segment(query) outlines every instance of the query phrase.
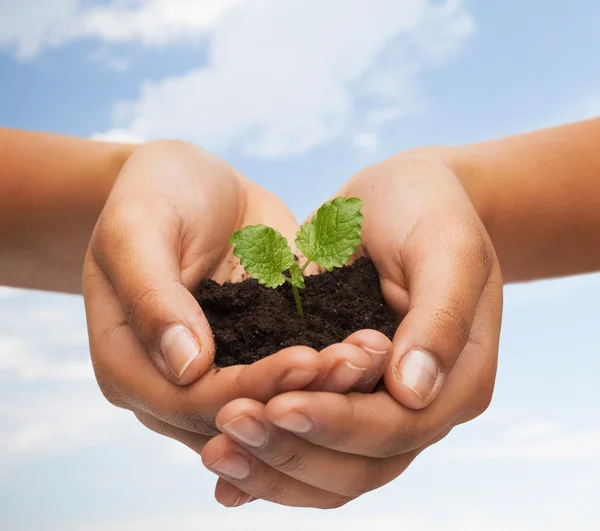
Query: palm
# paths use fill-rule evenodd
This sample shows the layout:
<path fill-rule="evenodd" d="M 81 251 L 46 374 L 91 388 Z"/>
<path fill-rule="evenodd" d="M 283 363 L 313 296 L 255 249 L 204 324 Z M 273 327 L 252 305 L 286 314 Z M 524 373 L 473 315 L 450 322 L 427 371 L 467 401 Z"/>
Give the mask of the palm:
<path fill-rule="evenodd" d="M 235 224 L 229 225 L 227 237 L 222 239 L 220 247 L 222 259 L 215 261 L 215 267 L 210 278 L 218 282 L 236 282 L 241 280 L 245 273 L 243 268 L 240 264 L 238 258 L 233 255 L 233 249 L 229 242 L 229 238 L 232 233 L 246 226 L 263 224 L 271 227 L 283 234 L 292 245 L 299 225 L 290 209 L 276 196 L 257 185 L 248 181 L 243 183 L 248 199 L 246 205 L 241 209 L 239 219 Z"/>

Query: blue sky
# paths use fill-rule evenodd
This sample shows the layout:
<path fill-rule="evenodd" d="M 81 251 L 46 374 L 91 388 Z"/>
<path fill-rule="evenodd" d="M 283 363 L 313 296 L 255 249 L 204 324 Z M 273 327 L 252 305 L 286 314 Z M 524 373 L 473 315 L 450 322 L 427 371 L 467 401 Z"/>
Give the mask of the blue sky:
<path fill-rule="evenodd" d="M 460 144 L 600 114 L 600 3 L 590 0 L 521 2 L 394 0 L 123 0 L 0 0 L 0 125 L 106 139 L 142 140 L 166 136 L 189 139 L 219 153 L 251 178 L 279 194 L 302 217 L 361 167 L 407 148 L 427 144 Z M 598 333 L 600 274 L 507 288 L 497 392 L 488 412 L 426 452 L 394 483 L 335 512 L 284 509 L 259 503 L 234 511 L 223 510 L 212 498 L 213 478 L 189 450 L 145 430 L 131 415 L 107 404 L 97 390 L 88 358 L 82 301 L 77 297 L 0 288 L 0 528 L 13 530 L 262 529 L 361 529 L 368 527 L 429 531 L 597 529 L 600 521 L 600 426 L 596 376 L 600 371 L 600 337 Z"/>

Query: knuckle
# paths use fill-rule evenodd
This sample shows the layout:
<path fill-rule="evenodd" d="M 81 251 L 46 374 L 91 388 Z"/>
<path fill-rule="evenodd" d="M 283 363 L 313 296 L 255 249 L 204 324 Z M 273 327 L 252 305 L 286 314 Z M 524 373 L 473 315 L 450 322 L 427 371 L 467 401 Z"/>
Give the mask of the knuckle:
<path fill-rule="evenodd" d="M 212 414 L 209 416 L 202 416 L 195 414 L 185 416 L 184 424 L 186 424 L 188 431 L 203 435 L 214 436 L 220 433 L 216 426 L 216 414 Z"/>
<path fill-rule="evenodd" d="M 346 494 L 352 498 L 356 498 L 369 492 L 379 487 L 380 485 L 380 475 L 379 460 L 375 459 L 370 459 L 361 466 L 359 471 L 348 487 Z"/>
<path fill-rule="evenodd" d="M 353 399 L 346 395 L 335 395 L 335 398 L 338 402 L 333 410 L 337 412 L 331 423 L 323 423 L 318 434 L 318 444 L 332 449 L 344 451 L 348 448 L 348 444 L 352 442 L 355 437 L 355 432 L 356 426 L 360 426 L 364 419 L 360 418 L 356 405 Z M 310 417 L 310 412 L 306 414 Z"/>
<path fill-rule="evenodd" d="M 126 305 L 126 317 L 135 333 L 138 334 L 144 330 L 149 330 L 153 328 L 152 324 L 150 320 L 155 318 L 157 314 L 157 309 L 161 306 L 162 298 L 160 292 L 154 287 L 148 287 L 138 292 L 125 293 Z"/>
<path fill-rule="evenodd" d="M 472 259 L 471 261 L 474 267 L 479 274 L 487 278 L 491 272 L 493 263 L 492 257 L 493 255 L 488 244 L 481 235 L 478 235 L 471 248 L 471 255 Z"/>
<path fill-rule="evenodd" d="M 458 301 L 453 299 L 446 299 L 443 303 L 439 305 L 435 312 L 432 325 L 436 337 L 444 337 L 456 350 L 457 346 L 461 350 L 467 342 L 469 338 L 471 326 L 470 318 L 466 315 Z M 444 363 L 444 356 L 438 356 L 438 362 Z M 451 330 L 451 334 L 447 333 Z"/>
<path fill-rule="evenodd" d="M 135 415 L 140 422 L 142 424 L 147 428 L 152 431 L 162 436 L 170 436 L 172 430 L 170 425 L 166 422 L 150 415 L 136 411 Z"/>
<path fill-rule="evenodd" d="M 285 503 L 287 489 L 286 485 L 282 482 L 282 483 L 271 482 L 257 488 L 253 496 L 257 498 L 269 501 L 281 503 Z"/>
<path fill-rule="evenodd" d="M 324 445 L 324 446 L 338 449 L 345 447 L 348 440 L 348 434 L 344 427 L 338 430 L 329 430 L 321 434 L 320 440 L 320 444 Z"/>
<path fill-rule="evenodd" d="M 129 401 L 126 397 L 126 393 L 113 381 L 103 377 L 96 372 L 97 381 L 102 394 L 108 402 L 114 406 L 121 408 L 128 409 Z"/>
<path fill-rule="evenodd" d="M 497 354 L 498 350 L 496 346 L 491 349 L 486 349 L 484 345 L 476 343 L 474 340 L 470 340 L 470 349 L 465 351 L 464 362 L 462 368 L 467 379 L 472 384 L 465 390 L 464 401 L 466 405 L 463 410 L 467 421 L 476 418 L 485 412 L 490 405 L 492 400 L 495 386 L 495 379 L 497 367 Z"/>
<path fill-rule="evenodd" d="M 202 435 L 211 436 L 217 436 L 220 432 L 216 426 L 216 417 L 219 409 L 199 407 L 194 399 L 193 387 L 184 387 L 175 389 L 175 394 L 173 402 L 169 409 L 173 420 L 172 424 L 178 425 L 188 431 Z M 200 414 L 199 410 L 203 411 Z"/>
<path fill-rule="evenodd" d="M 156 193 L 152 197 L 126 202 L 122 200 L 109 200 L 99 218 L 91 239 L 91 250 L 94 257 L 102 266 L 110 271 L 119 264 L 129 264 L 129 259 L 134 252 L 136 241 L 132 236 L 148 229 L 149 220 L 159 220 L 165 222 L 156 226 L 179 226 L 171 219 L 175 219 L 172 213 L 173 208 L 167 200 L 158 201 L 160 194 Z"/>
<path fill-rule="evenodd" d="M 462 264 L 468 264 L 473 274 L 479 278 L 488 276 L 491 271 L 493 263 L 491 250 L 481 228 L 478 224 L 472 222 L 470 223 L 459 224 L 452 227 L 452 234 L 448 235 L 449 239 L 453 244 L 457 257 Z"/>
<path fill-rule="evenodd" d="M 379 444 L 374 451 L 370 453 L 369 457 L 383 459 L 394 457 L 412 450 L 422 445 L 424 441 L 428 440 L 431 429 L 427 426 L 422 426 L 410 421 L 407 417 L 403 416 L 401 421 L 397 422 L 391 429 L 388 435 L 380 438 Z"/>
<path fill-rule="evenodd" d="M 345 413 L 339 417 L 346 419 L 342 424 L 342 422 L 338 423 L 337 429 L 330 431 L 328 436 L 330 443 L 326 446 L 336 447 L 343 450 L 348 447 L 348 442 L 353 440 L 356 436 L 354 427 L 362 425 L 363 420 L 357 406 L 355 401 L 340 395 L 345 408 Z"/>
<path fill-rule="evenodd" d="M 297 452 L 293 452 L 283 455 L 279 455 L 271 460 L 271 466 L 280 471 L 287 474 L 300 473 L 306 471 L 307 465 L 305 456 Z"/>
<path fill-rule="evenodd" d="M 379 458 L 383 459 L 397 455 L 402 452 L 403 448 L 406 444 L 406 437 L 407 429 L 403 422 L 403 425 L 393 427 L 389 437 L 381 438 L 380 442 L 373 452 L 371 452 L 370 457 Z"/>
<path fill-rule="evenodd" d="M 332 495 L 323 500 L 319 508 L 326 509 L 336 509 L 340 508 L 344 506 L 354 499 L 353 497 L 350 497 L 338 495 Z"/>
<path fill-rule="evenodd" d="M 118 332 L 122 326 L 127 326 L 121 323 L 116 326 L 112 329 L 104 331 L 96 341 L 90 341 L 90 355 L 96 379 L 101 392 L 108 402 L 117 407 L 131 409 L 130 405 L 131 401 L 126 390 L 115 377 L 115 373 L 111 364 L 112 357 L 106 356 L 108 350 L 105 344 L 108 337 Z"/>
<path fill-rule="evenodd" d="M 173 426 L 195 434 L 214 437 L 220 433 L 216 427 L 215 421 L 217 412 L 195 404 L 190 398 L 191 389 L 184 387 L 173 387 L 170 393 L 164 393 L 159 396 L 146 395 L 135 402 L 135 407 Z M 149 357 L 145 363 L 151 363 Z"/>
<path fill-rule="evenodd" d="M 483 414 L 489 407 L 492 400 L 494 387 L 493 384 L 479 386 L 474 398 L 471 402 L 468 415 L 470 421 Z"/>
<path fill-rule="evenodd" d="M 117 205 L 107 205 L 100 217 L 92 239 L 92 250 L 95 257 L 100 263 L 106 264 L 109 257 L 115 253 L 121 253 L 127 241 L 127 235 L 130 231 L 133 213 L 130 209 L 122 209 Z"/>

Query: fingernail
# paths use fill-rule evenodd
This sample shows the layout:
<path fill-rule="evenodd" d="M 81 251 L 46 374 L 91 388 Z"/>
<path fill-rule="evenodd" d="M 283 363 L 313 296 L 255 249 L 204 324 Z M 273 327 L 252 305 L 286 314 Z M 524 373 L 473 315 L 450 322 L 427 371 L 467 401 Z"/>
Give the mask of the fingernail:
<path fill-rule="evenodd" d="M 419 350 L 412 350 L 405 355 L 400 362 L 398 369 L 401 381 L 406 387 L 410 389 L 424 401 L 426 402 L 435 385 L 438 374 L 438 368 L 437 363 L 431 355 Z"/>
<path fill-rule="evenodd" d="M 365 352 L 370 355 L 371 359 L 371 370 L 375 373 L 373 377 L 376 377 L 387 357 L 389 350 L 376 350 L 369 347 L 363 345 L 362 347 Z"/>
<path fill-rule="evenodd" d="M 231 436 L 247 445 L 255 448 L 259 448 L 265 445 L 267 441 L 267 433 L 262 424 L 252 417 L 245 415 L 233 420 L 223 426 L 223 431 Z"/>
<path fill-rule="evenodd" d="M 245 504 L 249 502 L 252 498 L 251 496 L 245 493 L 234 487 L 232 487 L 226 491 L 225 494 L 220 493 L 219 497 L 216 498 L 219 503 L 226 507 L 231 508 L 238 507 Z"/>
<path fill-rule="evenodd" d="M 201 346 L 200 341 L 192 335 L 190 331 L 183 325 L 174 325 L 166 331 L 162 337 L 160 344 L 160 348 L 169 367 L 173 374 L 179 379 L 191 363 L 200 354 Z"/>
<path fill-rule="evenodd" d="M 388 354 L 389 350 L 376 350 L 369 347 L 363 345 L 362 347 L 366 352 L 372 356 L 379 357 L 384 357 Z"/>
<path fill-rule="evenodd" d="M 363 375 L 367 369 L 365 368 L 358 367 L 346 361 L 337 364 L 331 371 L 324 386 L 324 391 L 331 391 L 335 392 L 341 390 L 345 391 L 355 385 Z"/>
<path fill-rule="evenodd" d="M 233 507 L 238 507 L 243 505 L 251 501 L 253 497 L 247 494 L 243 493 L 237 499 L 233 505 Z"/>
<path fill-rule="evenodd" d="M 243 480 L 249 476 L 250 472 L 250 466 L 246 458 L 245 458 L 239 453 L 235 451 L 230 451 L 230 452 L 213 464 L 208 467 L 221 475 L 227 476 L 233 479 L 239 480 Z"/>
<path fill-rule="evenodd" d="M 313 426 L 312 420 L 304 414 L 297 412 L 291 412 L 279 419 L 272 421 L 275 425 L 283 429 L 296 433 L 306 433 L 312 430 Z"/>

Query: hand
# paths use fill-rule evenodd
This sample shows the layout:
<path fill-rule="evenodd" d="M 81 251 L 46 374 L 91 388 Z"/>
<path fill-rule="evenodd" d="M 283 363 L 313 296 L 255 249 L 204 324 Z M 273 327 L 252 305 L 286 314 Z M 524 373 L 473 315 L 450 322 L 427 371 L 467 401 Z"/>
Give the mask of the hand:
<path fill-rule="evenodd" d="M 388 303 L 405 317 L 394 338 L 391 359 L 384 376 L 385 387 L 370 395 L 296 392 L 279 395 L 264 405 L 249 399 L 236 400 L 221 409 L 216 424 L 225 433 L 208 442 L 202 454 L 205 464 L 220 475 L 215 496 L 226 505 L 260 498 L 288 505 L 336 507 L 397 477 L 423 449 L 444 437 L 454 426 L 474 418 L 488 408 L 494 385 L 502 306 L 502 281 L 497 258 L 484 228 L 458 178 L 438 162 L 400 156 L 361 171 L 342 190 L 342 195 L 360 197 L 364 202 L 363 251 L 372 258 L 380 274 L 382 289 Z M 243 418 L 255 419 L 267 435 L 260 446 L 251 445 L 230 426 Z M 232 455 L 244 476 L 233 477 L 215 468 L 216 463 Z"/>
<path fill-rule="evenodd" d="M 85 260 L 83 289 L 85 300 L 92 360 L 100 388 L 111 403 L 134 411 L 145 423 L 165 432 L 172 426 L 194 433 L 215 434 L 214 419 L 221 405 L 238 396 L 270 397 L 277 391 L 303 388 L 322 367 L 321 359 L 310 349 L 289 349 L 274 361 L 271 380 L 258 377 L 254 383 L 251 370 L 244 381 L 253 382 L 247 389 L 237 381 L 243 367 L 234 367 L 210 373 L 197 382 L 198 377 L 206 373 L 213 362 L 214 343 L 206 317 L 190 292 L 204 277 L 226 282 L 239 280 L 243 271 L 232 255 L 228 237 L 236 230 L 248 224 L 267 223 L 288 236 L 295 235 L 298 225 L 292 214 L 279 199 L 246 179 L 222 161 L 198 148 L 182 142 L 163 141 L 146 144 L 136 149 L 121 171 L 95 228 Z M 306 370 L 302 377 L 286 378 L 286 371 L 292 367 Z"/>
<path fill-rule="evenodd" d="M 362 348 L 362 338 L 372 337 L 373 331 L 354 335 L 342 344 L 333 345 L 321 353 L 307 347 L 288 348 L 256 364 L 208 371 L 213 359 L 214 345 L 208 323 L 190 291 L 206 276 L 221 282 L 239 280 L 243 271 L 231 253 L 229 238 L 234 231 L 248 224 L 264 223 L 276 228 L 292 241 L 299 226 L 290 211 L 274 196 L 246 179 L 220 160 L 191 145 L 170 141 L 151 143 L 136 149 L 119 176 L 97 224 L 86 257 L 84 269 L 84 290 L 92 359 L 100 388 L 110 403 L 132 410 L 143 424 L 155 431 L 181 441 L 200 452 L 210 437 L 216 433 L 215 417 L 221 407 L 235 398 L 246 396 L 265 403 L 278 393 L 305 388 L 335 391 L 354 388 L 362 389 L 379 379 L 384 367 L 382 356 Z"/>

